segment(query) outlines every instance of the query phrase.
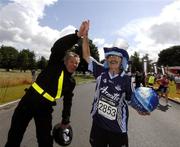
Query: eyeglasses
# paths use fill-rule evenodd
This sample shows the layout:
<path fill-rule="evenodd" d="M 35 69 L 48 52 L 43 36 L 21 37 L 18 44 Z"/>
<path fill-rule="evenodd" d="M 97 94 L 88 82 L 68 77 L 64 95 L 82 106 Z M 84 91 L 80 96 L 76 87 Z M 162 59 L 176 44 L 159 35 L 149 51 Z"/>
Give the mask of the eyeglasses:
<path fill-rule="evenodd" d="M 110 58 L 114 57 L 118 58 L 116 57 L 122 58 L 120 56 L 114 55 L 108 55 L 107 58 L 111 57 Z"/>

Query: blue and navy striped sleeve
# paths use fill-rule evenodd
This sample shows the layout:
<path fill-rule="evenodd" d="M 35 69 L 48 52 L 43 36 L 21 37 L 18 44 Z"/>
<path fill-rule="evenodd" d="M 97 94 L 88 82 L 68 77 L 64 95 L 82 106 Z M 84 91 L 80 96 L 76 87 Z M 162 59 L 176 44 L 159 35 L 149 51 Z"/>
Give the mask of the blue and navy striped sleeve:
<path fill-rule="evenodd" d="M 88 70 L 92 72 L 94 77 L 96 78 L 104 71 L 104 67 L 103 64 L 100 63 L 92 57 L 90 57 L 88 66 Z"/>

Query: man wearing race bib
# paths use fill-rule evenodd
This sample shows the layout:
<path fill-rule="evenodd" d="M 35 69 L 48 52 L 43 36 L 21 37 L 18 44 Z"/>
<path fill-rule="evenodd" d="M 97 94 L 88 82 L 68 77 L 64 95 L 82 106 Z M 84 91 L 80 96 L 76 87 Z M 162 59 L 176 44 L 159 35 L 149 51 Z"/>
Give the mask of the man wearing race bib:
<path fill-rule="evenodd" d="M 128 44 L 124 41 L 121 40 L 119 46 L 117 43 L 112 47 L 108 48 L 104 48 L 105 57 L 106 59 L 104 64 L 97 62 L 94 58 L 90 56 L 90 50 L 88 40 L 89 21 L 87 21 L 86 24 L 87 33 L 83 37 L 83 57 L 88 64 L 88 68 L 93 74 L 96 79 L 96 86 L 94 99 L 91 113 L 92 115 L 93 121 L 90 136 L 90 142 L 92 147 L 128 147 L 127 122 L 128 124 L 128 102 L 130 102 L 132 93 L 131 83 L 131 79 L 128 75 L 124 74 L 128 64 L 129 56 L 126 50 L 124 50 L 128 48 Z"/>

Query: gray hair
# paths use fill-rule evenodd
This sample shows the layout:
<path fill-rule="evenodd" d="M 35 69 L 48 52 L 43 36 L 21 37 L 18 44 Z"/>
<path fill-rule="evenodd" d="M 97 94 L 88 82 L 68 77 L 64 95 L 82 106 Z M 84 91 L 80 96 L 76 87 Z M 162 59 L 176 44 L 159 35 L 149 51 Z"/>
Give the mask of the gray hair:
<path fill-rule="evenodd" d="M 71 57 L 79 58 L 80 61 L 80 59 L 79 55 L 71 51 L 66 52 L 66 55 L 64 57 L 64 61 L 65 63 L 68 59 L 69 61 L 70 56 Z"/>

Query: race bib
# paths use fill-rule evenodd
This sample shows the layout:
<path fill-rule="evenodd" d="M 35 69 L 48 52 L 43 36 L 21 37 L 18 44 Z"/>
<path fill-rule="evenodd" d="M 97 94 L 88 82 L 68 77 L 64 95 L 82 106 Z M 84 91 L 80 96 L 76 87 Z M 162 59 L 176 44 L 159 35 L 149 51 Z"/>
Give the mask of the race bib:
<path fill-rule="evenodd" d="M 99 100 L 98 109 L 98 113 L 106 118 L 111 120 L 115 120 L 116 119 L 117 109 L 117 108 L 109 104 L 108 103 L 101 100 Z"/>

